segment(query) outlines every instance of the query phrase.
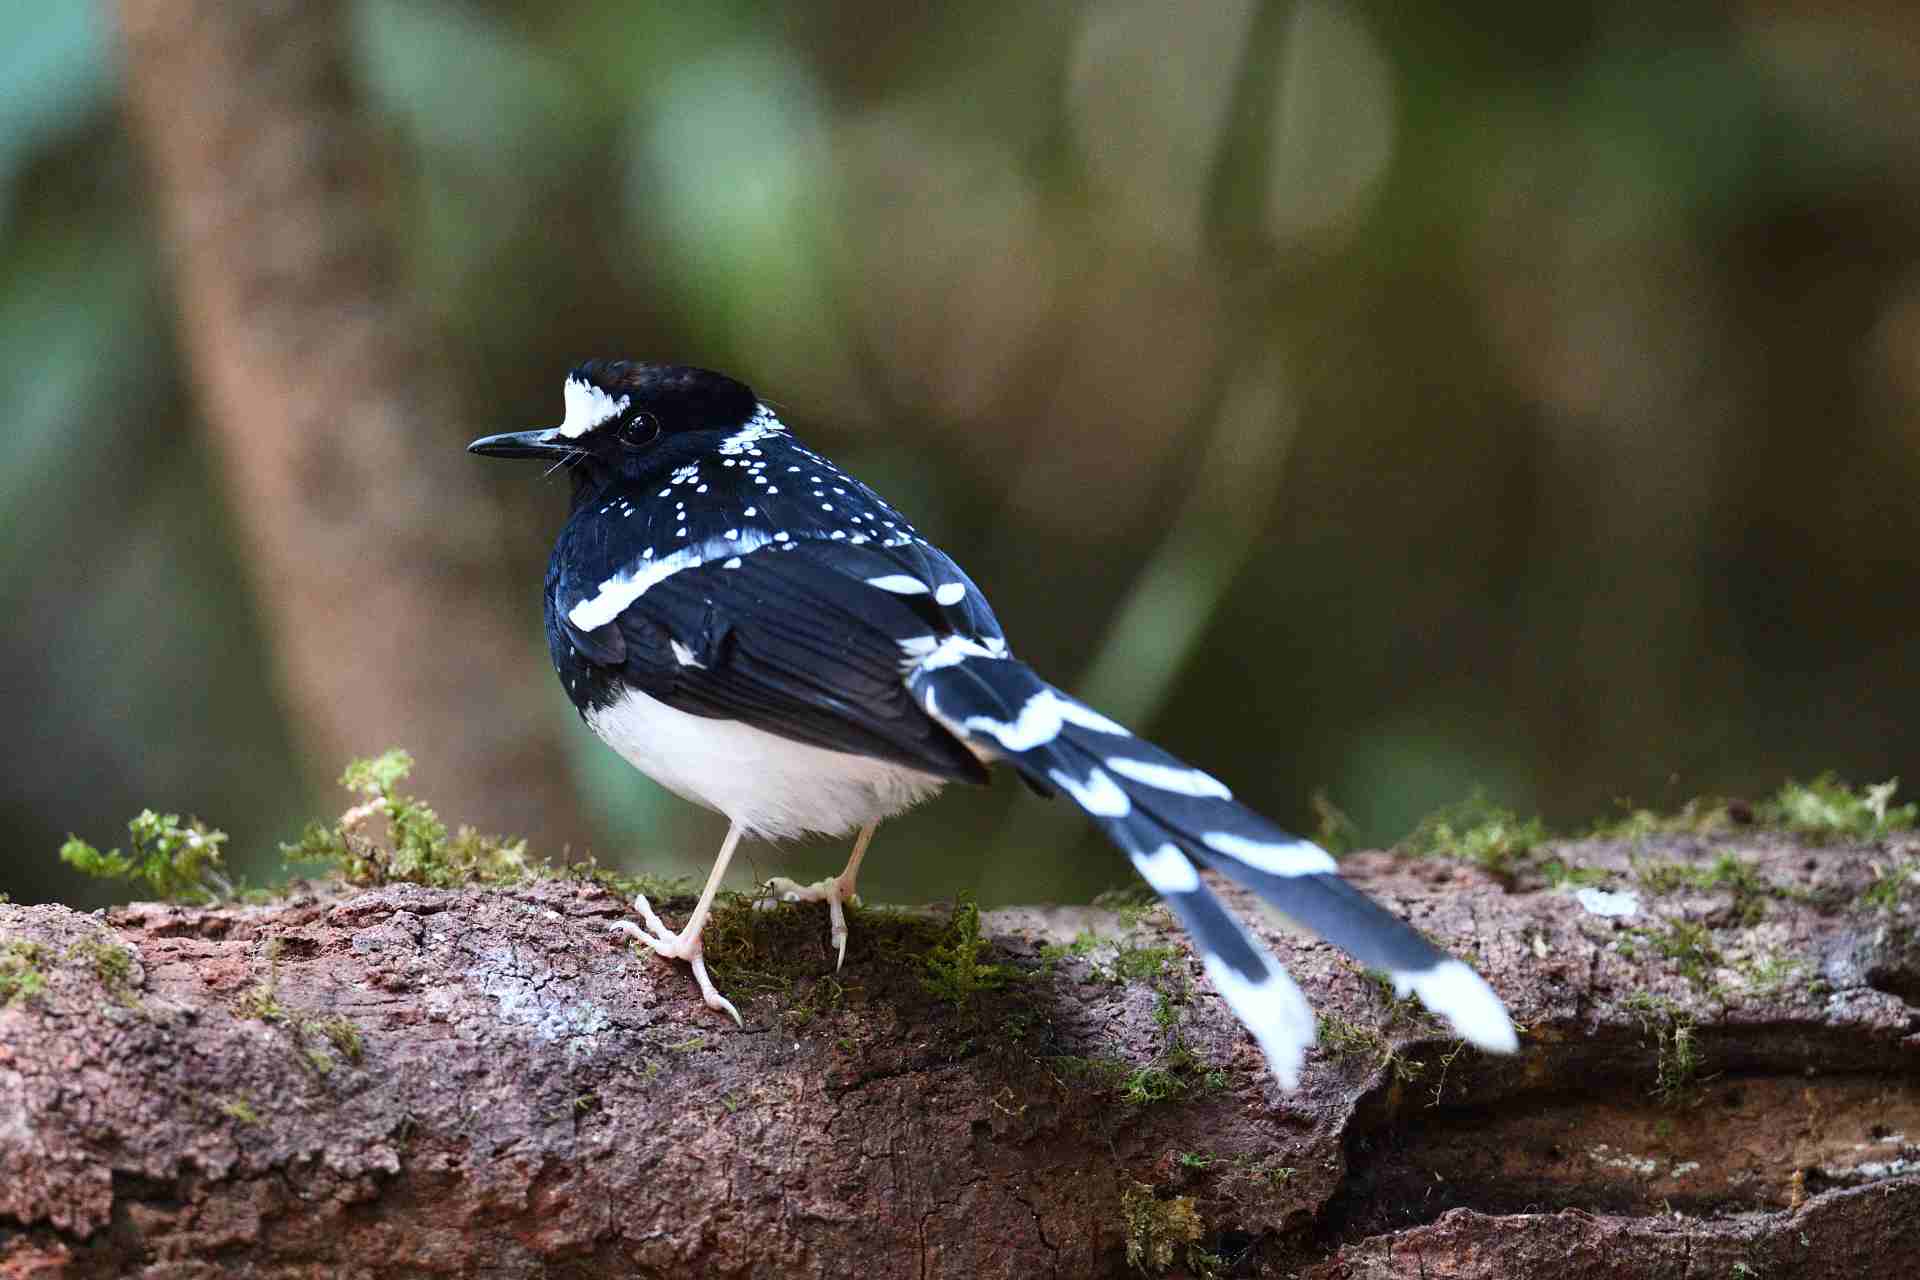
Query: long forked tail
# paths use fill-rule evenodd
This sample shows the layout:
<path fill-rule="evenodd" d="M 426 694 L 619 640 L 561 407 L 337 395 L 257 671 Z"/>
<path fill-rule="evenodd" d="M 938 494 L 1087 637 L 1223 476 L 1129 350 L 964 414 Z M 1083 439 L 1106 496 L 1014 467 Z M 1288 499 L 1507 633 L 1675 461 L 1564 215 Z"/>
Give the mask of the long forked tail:
<path fill-rule="evenodd" d="M 929 715 L 969 744 L 1068 794 L 1100 825 L 1177 916 L 1197 947 L 1209 979 L 1259 1043 L 1284 1088 L 1295 1087 L 1306 1050 L 1315 1042 L 1315 1019 L 1297 985 L 1200 880 L 1194 861 L 1219 871 L 1369 967 L 1387 972 L 1401 996 L 1413 992 L 1467 1041 L 1493 1052 L 1514 1053 L 1518 1039 L 1501 1000 L 1471 967 L 1437 949 L 1405 923 L 1342 879 L 1331 856 L 1312 843 L 1290 835 L 1234 800 L 1228 788 L 1055 689 L 1018 661 L 977 648 L 948 645 L 923 660 L 907 674 L 909 687 Z"/>

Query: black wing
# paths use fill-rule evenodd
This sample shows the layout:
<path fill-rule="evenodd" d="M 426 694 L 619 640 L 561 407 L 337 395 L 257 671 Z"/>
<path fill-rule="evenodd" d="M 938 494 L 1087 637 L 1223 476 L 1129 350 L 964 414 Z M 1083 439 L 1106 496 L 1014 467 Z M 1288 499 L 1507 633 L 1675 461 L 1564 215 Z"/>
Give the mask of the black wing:
<path fill-rule="evenodd" d="M 566 636 L 579 656 L 671 707 L 693 714 L 740 721 L 765 731 L 828 749 L 882 758 L 956 780 L 985 782 L 986 768 L 950 732 L 929 717 L 905 687 L 904 669 L 949 635 L 998 639 L 998 627 L 977 590 L 945 556 L 930 547 L 847 546 L 843 541 L 807 540 L 770 544 L 743 555 L 689 565 L 652 584 L 610 622 L 586 632 L 563 620 Z M 914 570 L 936 578 L 923 593 L 906 594 L 870 583 L 920 581 Z M 944 605 L 933 593 L 953 583 L 964 587 L 965 597 Z"/>

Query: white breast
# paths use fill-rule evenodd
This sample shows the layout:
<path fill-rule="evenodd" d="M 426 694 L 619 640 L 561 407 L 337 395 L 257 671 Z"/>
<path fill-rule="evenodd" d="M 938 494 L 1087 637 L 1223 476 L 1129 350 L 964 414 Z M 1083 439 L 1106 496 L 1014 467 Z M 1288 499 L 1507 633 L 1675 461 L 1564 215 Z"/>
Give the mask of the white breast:
<path fill-rule="evenodd" d="M 627 761 L 673 793 L 743 824 L 750 834 L 775 839 L 805 834 L 846 835 L 873 821 L 892 816 L 937 793 L 946 780 L 907 767 L 862 756 L 831 751 L 776 736 L 738 722 L 695 716 L 672 708 L 630 688 L 612 706 L 585 714 L 588 725 Z"/>

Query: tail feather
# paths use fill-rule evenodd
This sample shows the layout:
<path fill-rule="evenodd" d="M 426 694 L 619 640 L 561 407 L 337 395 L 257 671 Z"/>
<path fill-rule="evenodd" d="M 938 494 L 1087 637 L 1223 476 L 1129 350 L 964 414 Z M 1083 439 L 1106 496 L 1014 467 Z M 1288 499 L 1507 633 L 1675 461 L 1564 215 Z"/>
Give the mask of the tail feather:
<path fill-rule="evenodd" d="M 1386 971 L 1402 995 L 1412 992 L 1470 1043 L 1495 1052 L 1515 1052 L 1518 1041 L 1501 1000 L 1472 968 L 1440 951 L 1397 917 L 1340 878 L 1331 856 L 1234 801 L 1230 789 L 1050 686 L 1022 664 L 999 654 L 950 647 L 908 671 L 908 685 L 931 716 L 989 758 L 1006 759 L 1028 777 L 1062 789 L 1105 830 L 1175 913 L 1197 946 L 1212 983 L 1255 1036 L 1284 1087 L 1293 1088 L 1305 1050 L 1315 1040 L 1313 1019 L 1300 990 L 1199 879 L 1194 862 L 1217 870 L 1368 966 Z"/>

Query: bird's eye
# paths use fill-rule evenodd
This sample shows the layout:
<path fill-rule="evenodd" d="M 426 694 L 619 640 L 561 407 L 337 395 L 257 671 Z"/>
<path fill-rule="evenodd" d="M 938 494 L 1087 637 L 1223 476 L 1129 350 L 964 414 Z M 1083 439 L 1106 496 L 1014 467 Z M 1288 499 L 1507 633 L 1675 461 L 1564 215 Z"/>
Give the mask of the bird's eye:
<path fill-rule="evenodd" d="M 660 433 L 659 422 L 654 416 L 643 411 L 637 411 L 621 422 L 617 430 L 617 438 L 622 445 L 634 449 L 642 448 L 654 441 Z"/>

